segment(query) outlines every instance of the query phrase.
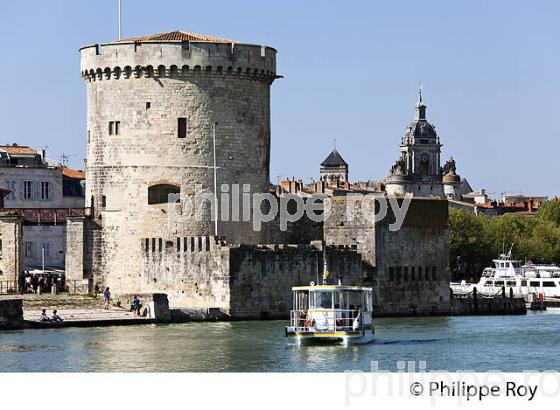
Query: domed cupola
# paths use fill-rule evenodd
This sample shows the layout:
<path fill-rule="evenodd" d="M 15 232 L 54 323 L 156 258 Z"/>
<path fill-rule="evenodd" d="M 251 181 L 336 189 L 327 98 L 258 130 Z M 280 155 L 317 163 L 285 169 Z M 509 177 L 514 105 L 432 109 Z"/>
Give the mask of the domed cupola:
<path fill-rule="evenodd" d="M 405 138 L 416 139 L 437 139 L 437 134 L 433 125 L 428 122 L 426 118 L 426 110 L 427 106 L 423 103 L 421 91 L 419 93 L 419 100 L 415 106 L 415 111 L 416 113 L 415 118 L 407 128 L 405 134 Z"/>

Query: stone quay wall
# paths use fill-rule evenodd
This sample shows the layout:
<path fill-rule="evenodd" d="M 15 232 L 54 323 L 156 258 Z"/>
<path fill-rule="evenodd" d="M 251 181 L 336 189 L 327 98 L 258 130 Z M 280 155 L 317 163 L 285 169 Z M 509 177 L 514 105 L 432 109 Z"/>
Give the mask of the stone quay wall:
<path fill-rule="evenodd" d="M 23 303 L 21 298 L 17 299 L 0 299 L 0 330 L 16 329 L 24 327 L 23 308 Z"/>

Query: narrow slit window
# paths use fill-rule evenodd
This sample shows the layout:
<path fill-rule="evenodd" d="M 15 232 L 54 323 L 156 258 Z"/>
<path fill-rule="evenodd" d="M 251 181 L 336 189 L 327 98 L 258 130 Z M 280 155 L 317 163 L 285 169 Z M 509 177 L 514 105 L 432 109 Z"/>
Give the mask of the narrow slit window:
<path fill-rule="evenodd" d="M 183 117 L 179 117 L 181 118 L 178 118 L 178 138 L 186 138 L 187 130 L 187 119 Z"/>

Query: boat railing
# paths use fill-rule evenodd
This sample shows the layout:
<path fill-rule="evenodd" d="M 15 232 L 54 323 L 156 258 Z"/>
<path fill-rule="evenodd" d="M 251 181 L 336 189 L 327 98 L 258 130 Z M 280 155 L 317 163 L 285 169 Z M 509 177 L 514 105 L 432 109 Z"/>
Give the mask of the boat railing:
<path fill-rule="evenodd" d="M 498 287 L 491 286 L 492 290 L 493 291 L 489 291 L 489 289 L 485 289 L 481 290 L 477 289 L 476 296 L 482 298 L 494 298 L 498 296 L 502 295 L 503 291 L 502 290 L 502 286 Z M 458 291 L 454 289 L 453 296 L 456 298 L 474 298 L 474 290 L 466 291 Z"/>
<path fill-rule="evenodd" d="M 363 325 L 363 318 L 359 321 L 362 310 L 340 309 L 313 309 L 309 310 L 292 310 L 290 316 L 290 323 L 294 330 L 300 332 L 311 331 L 318 332 L 349 331 L 358 331 L 362 329 Z"/>

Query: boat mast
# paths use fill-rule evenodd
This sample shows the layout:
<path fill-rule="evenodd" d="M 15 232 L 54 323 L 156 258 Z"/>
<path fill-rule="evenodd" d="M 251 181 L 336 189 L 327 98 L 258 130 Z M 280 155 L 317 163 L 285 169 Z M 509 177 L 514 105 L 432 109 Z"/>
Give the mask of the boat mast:
<path fill-rule="evenodd" d="M 326 242 L 323 242 L 323 280 L 322 284 L 325 285 L 327 284 L 327 278 L 329 275 L 327 259 L 326 246 Z"/>

